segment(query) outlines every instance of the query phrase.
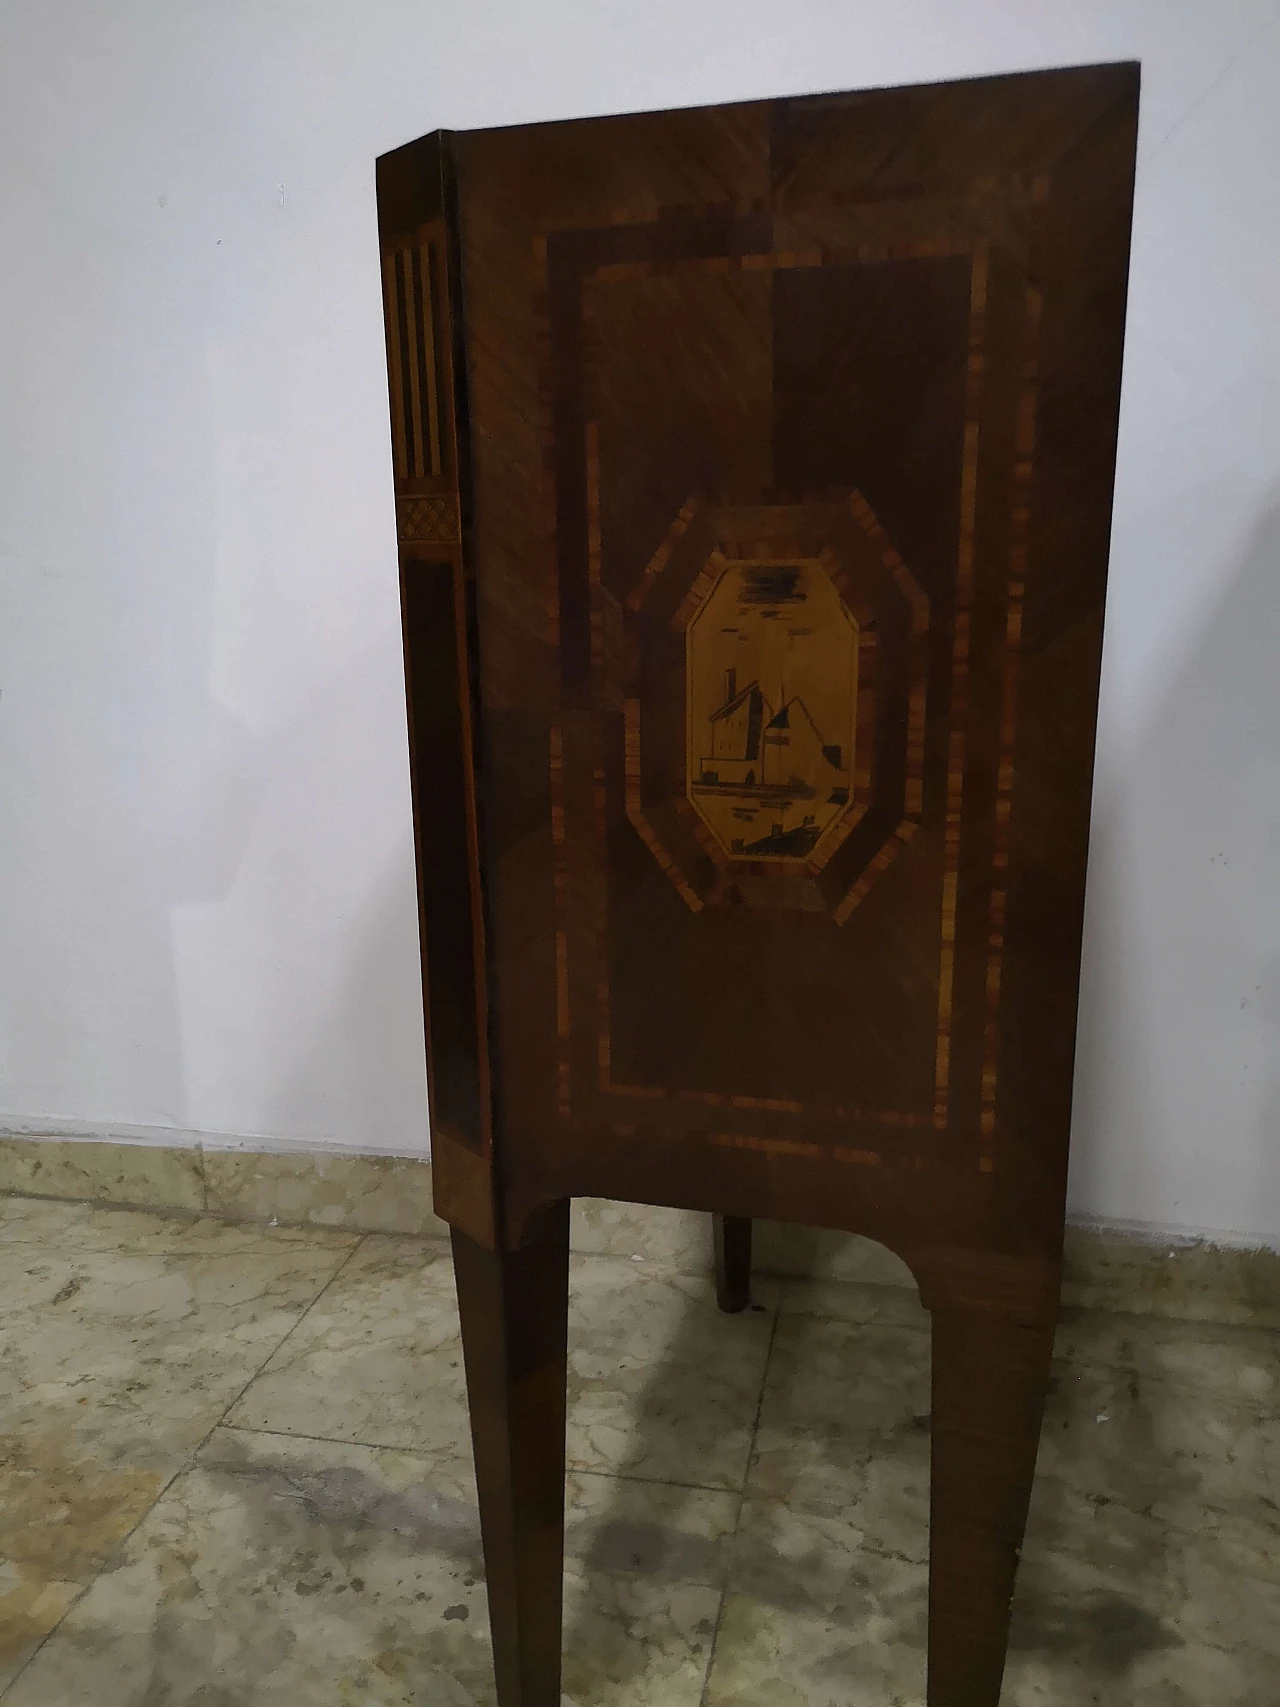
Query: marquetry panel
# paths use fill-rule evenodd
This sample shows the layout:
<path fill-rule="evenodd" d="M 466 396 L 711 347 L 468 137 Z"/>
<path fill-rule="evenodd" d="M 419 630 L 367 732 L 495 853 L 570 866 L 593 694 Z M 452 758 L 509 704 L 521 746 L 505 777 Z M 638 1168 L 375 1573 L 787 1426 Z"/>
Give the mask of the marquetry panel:
<path fill-rule="evenodd" d="M 956 209 L 950 234 L 913 229 L 906 205 L 893 238 L 858 244 L 859 216 L 849 215 L 840 247 L 776 251 L 752 220 L 707 231 L 610 226 L 547 244 L 547 343 L 563 377 L 543 456 L 565 484 L 576 461 L 582 492 L 582 543 L 559 531 L 563 713 L 553 728 L 560 1110 L 569 1123 L 628 1122 L 637 1100 L 686 1130 L 696 1106 L 754 1111 L 755 1130 L 717 1138 L 785 1148 L 815 1123 L 848 1154 L 876 1165 L 888 1151 L 928 1159 L 952 1125 L 970 1165 L 990 1166 L 982 1146 L 983 990 L 998 990 L 998 933 L 985 921 L 1001 905 L 989 843 L 998 823 L 1001 719 L 970 695 L 976 596 L 988 627 L 1008 604 L 1001 637 L 983 629 L 984 667 L 993 641 L 1010 654 L 1020 639 L 1007 549 L 1017 530 L 1017 424 L 1029 417 L 1006 354 L 1023 347 L 1022 379 L 1036 370 L 1025 244 L 1002 246 L 968 207 Z M 758 848 L 709 821 L 694 700 L 724 694 L 702 720 L 738 699 L 739 679 L 721 653 L 754 644 L 716 616 L 717 591 L 750 575 L 766 590 L 817 586 L 808 633 L 785 637 L 778 600 L 758 607 L 778 635 L 771 656 L 803 646 L 840 680 L 822 710 L 843 725 L 837 741 L 811 726 L 812 766 L 831 771 L 821 824 L 781 788 L 798 822 L 771 819 Z M 855 398 L 814 370 L 799 331 L 824 323 L 867 417 L 863 433 L 902 443 L 907 474 L 838 443 Z M 988 548 L 979 556 L 978 458 L 985 430 L 1013 477 L 984 517 Z M 634 556 L 652 485 L 693 486 L 641 562 Z M 883 336 L 889 285 L 899 358 L 886 365 L 858 322 L 874 304 Z M 641 848 L 681 903 L 682 915 L 662 905 L 635 865 Z M 593 715 L 572 714 L 580 645 Z M 729 984 L 736 1043 L 721 1035 L 716 1016 Z M 929 306 L 933 338 L 914 348 L 910 322 Z M 750 742 L 752 672 L 744 668 L 741 736 Z M 1029 211 L 1039 191 L 1016 180 L 1006 199 Z M 912 387 L 934 415 L 926 435 L 911 416 Z M 855 482 L 866 471 L 893 532 Z M 807 455 L 828 479 L 805 497 Z M 695 922 L 710 911 L 725 918 L 713 938 Z M 897 546 L 897 529 L 914 539 L 911 562 Z M 697 636 L 708 615 L 716 627 L 709 648 Z M 671 995 L 656 1007 L 643 993 L 656 985 Z M 706 960 L 713 941 L 727 982 Z M 1017 711 L 1003 705 L 1006 742 Z M 901 881 L 884 886 L 911 849 Z"/>
<path fill-rule="evenodd" d="M 1119 69 L 461 135 L 445 141 L 441 219 L 403 217 L 384 243 L 399 530 L 408 562 L 440 550 L 465 566 L 465 670 L 474 696 L 480 903 L 473 927 L 499 1081 L 487 1093 L 511 1225 L 560 1193 L 593 1192 L 805 1215 L 930 1216 L 958 1228 L 997 1203 L 1009 1237 L 1031 1239 L 1063 1177 L 1132 158 L 1132 77 Z M 448 386 L 440 314 L 456 302 L 465 367 Z M 443 399 L 458 399 L 466 433 L 461 502 Z"/>

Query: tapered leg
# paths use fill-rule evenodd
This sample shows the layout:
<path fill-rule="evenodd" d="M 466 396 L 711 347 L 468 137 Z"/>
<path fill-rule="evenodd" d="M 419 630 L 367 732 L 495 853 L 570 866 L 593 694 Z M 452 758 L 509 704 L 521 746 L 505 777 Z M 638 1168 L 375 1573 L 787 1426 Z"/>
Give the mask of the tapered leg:
<path fill-rule="evenodd" d="M 1053 1323 L 1029 1327 L 982 1316 L 935 1311 L 933 1318 L 932 1473 L 928 1707 L 998 1707 L 1007 1646 L 1015 1573 L 1026 1521 L 1052 1353 Z"/>
<path fill-rule="evenodd" d="M 718 1215 L 713 1215 L 717 1303 L 722 1311 L 735 1314 L 746 1308 L 750 1302 L 750 1285 L 752 1242 L 752 1219 Z"/>
<path fill-rule="evenodd" d="M 498 1707 L 560 1707 L 569 1224 L 567 1203 L 549 1215 L 536 1242 L 518 1252 L 488 1252 L 455 1229 L 452 1238 L 482 1528 Z"/>

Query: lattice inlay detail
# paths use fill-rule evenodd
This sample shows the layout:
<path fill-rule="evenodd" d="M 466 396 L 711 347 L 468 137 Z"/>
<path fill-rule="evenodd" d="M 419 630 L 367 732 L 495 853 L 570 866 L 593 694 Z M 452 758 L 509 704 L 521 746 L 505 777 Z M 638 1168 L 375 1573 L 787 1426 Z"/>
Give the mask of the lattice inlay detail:
<path fill-rule="evenodd" d="M 454 494 L 433 494 L 402 497 L 397 500 L 397 527 L 399 540 L 403 543 L 417 543 L 455 545 L 461 542 L 457 499 Z"/>

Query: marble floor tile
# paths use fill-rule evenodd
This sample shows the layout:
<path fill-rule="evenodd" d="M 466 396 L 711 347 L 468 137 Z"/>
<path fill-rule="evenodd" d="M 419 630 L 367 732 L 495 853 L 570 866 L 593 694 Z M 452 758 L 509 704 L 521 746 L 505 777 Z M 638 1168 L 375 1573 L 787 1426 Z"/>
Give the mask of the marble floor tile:
<path fill-rule="evenodd" d="M 241 1427 L 430 1453 L 441 1467 L 469 1460 L 469 1425 L 451 1258 L 447 1245 L 387 1235 L 369 1236 L 335 1282 L 245 1392 L 226 1420 Z"/>
<path fill-rule="evenodd" d="M 1059 1646 L 1044 1658 L 1014 1649 L 1010 1652 L 1000 1707 L 1094 1707 L 1112 1701 L 1131 1707 L 1268 1707 L 1276 1697 L 1275 1663 L 1253 1650 L 1228 1651 L 1204 1647 L 1187 1648 L 1178 1643 L 1150 1654 L 1136 1654 L 1118 1667 L 1111 1656 L 1126 1649 L 1126 1640 L 1113 1632 L 1111 1606 L 1105 1599 L 1085 1610 L 1084 1619 L 1106 1635 L 1102 1658 L 1096 1646 L 1082 1651 L 1079 1645 L 1079 1627 L 1069 1622 L 1054 1635 Z"/>
<path fill-rule="evenodd" d="M 0 1436 L 0 1691 L 58 1622 L 83 1588 L 154 1503 L 176 1465 L 109 1466 L 82 1452 L 74 1442 L 46 1429 Z"/>
<path fill-rule="evenodd" d="M 1276 1583 L 1248 1573 L 1215 1538 L 1208 1515 L 1202 1536 L 1172 1530 L 1154 1518 L 1079 1496 L 1040 1476 L 1034 1494 L 1015 1599 L 1004 1701 L 1012 1707 L 1092 1707 L 1099 1701 L 1123 1701 L 1145 1707 L 1262 1707 L 1273 1699 L 1278 1647 L 1274 1627 Z"/>
<path fill-rule="evenodd" d="M 856 1525 L 868 1543 L 903 1558 L 924 1558 L 927 1545 L 929 1468 L 930 1336 L 916 1323 L 901 1325 L 891 1307 L 886 1318 L 875 1315 L 867 1321 L 780 1315 L 770 1361 L 747 1489 L 754 1497 L 781 1501 L 798 1510 L 839 1515 Z"/>
<path fill-rule="evenodd" d="M 492 1707 L 493 1695 L 479 1533 L 473 1496 L 419 1454 L 225 1429 L 215 1432 L 193 1467 L 183 1472 L 12 1688 L 5 1707 L 64 1707 L 82 1701 L 110 1707 Z M 571 1553 L 566 1574 L 566 1699 L 583 1707 L 698 1707 L 719 1602 L 719 1588 L 699 1580 L 706 1559 L 687 1542 L 716 1536 L 725 1517 L 715 1495 L 684 1505 L 673 1529 L 668 1511 L 650 1508 L 650 1527 L 666 1539 L 636 1566 L 621 1548 L 624 1569 L 612 1568 L 619 1540 L 589 1547 L 590 1561 Z M 600 1539 L 612 1509 L 630 1511 L 628 1490 L 583 1489 L 577 1478 L 570 1486 L 570 1533 Z"/>
<path fill-rule="evenodd" d="M 570 1472 L 566 1484 L 566 1559 L 578 1569 L 720 1587 L 724 1582 L 740 1504 L 737 1494 L 587 1472 Z"/>
<path fill-rule="evenodd" d="M 0 1379 L 7 1428 L 22 1438 L 58 1428 L 113 1462 L 191 1450 L 295 1325 L 349 1253 L 345 1249 L 291 1245 L 225 1254 L 82 1252 L 14 1245 L 0 1249 L 0 1293 L 5 1299 Z"/>
<path fill-rule="evenodd" d="M 470 1508 L 423 1487 L 419 1463 L 366 1449 L 240 1435 L 230 1447 L 223 1439 L 179 1477 L 8 1692 L 5 1707 L 63 1707 L 75 1701 L 106 1707 L 264 1707 L 287 1703 L 292 1707 L 471 1707 L 492 1701 L 479 1541 Z"/>
<path fill-rule="evenodd" d="M 756 1280 L 752 1295 L 759 1308 L 728 1316 L 717 1310 L 712 1281 L 672 1270 L 604 1258 L 575 1257 L 571 1277 L 568 1460 L 572 1468 L 720 1488 L 741 1488 L 746 1473 L 777 1301 L 776 1282 Z"/>
<path fill-rule="evenodd" d="M 1263 1707 L 1273 1699 L 1280 1644 L 1280 1526 L 1276 1522 L 1280 1435 L 1271 1406 L 1274 1336 L 1112 1316 L 1063 1324 L 1020 1575 L 1004 1707 L 1090 1707 L 1114 1701 L 1149 1707 Z M 842 1312 L 825 1318 L 790 1315 L 784 1298 L 708 1697 L 709 1707 L 779 1703 L 787 1707 L 845 1707 L 848 1702 L 923 1707 L 928 1495 L 928 1333 L 864 1318 L 867 1300 L 809 1295 L 798 1302 Z"/>
<path fill-rule="evenodd" d="M 840 1516 L 796 1511 L 776 1502 L 748 1498 L 744 1505 L 706 1699 L 710 1707 L 923 1707 L 927 1618 L 927 1568 L 923 1561 L 884 1554 L 867 1545 L 860 1530 Z"/>
<path fill-rule="evenodd" d="M 569 1566 L 565 1580 L 565 1622 L 571 1641 L 564 1653 L 562 1678 L 567 1707 L 683 1707 L 700 1707 L 721 1599 L 720 1589 L 698 1584 L 656 1582 L 642 1577 L 612 1577 L 598 1573 L 586 1574 Z"/>
<path fill-rule="evenodd" d="M 86 1204 L 0 1194 L 0 1245 L 16 1242 L 38 1242 L 65 1237 L 91 1213 L 90 1206 Z"/>
<path fill-rule="evenodd" d="M 1268 1707 L 1275 1697 L 1274 1591 L 1256 1579 L 1242 1578 L 1208 1537 L 1187 1537 L 1136 1514 L 1101 1514 L 1082 1500 L 1047 1523 L 1043 1503 L 1055 1496 L 1038 1488 L 1019 1579 L 1002 1707 L 1110 1707 L 1110 1703 L 1155 1707 Z M 868 1548 L 857 1528 L 839 1516 L 800 1512 L 748 1498 L 735 1551 L 707 1698 L 710 1707 L 924 1707 L 928 1571 L 924 1560 L 907 1560 Z"/>
<path fill-rule="evenodd" d="M 263 1248 L 218 1255 L 104 1251 L 17 1242 L 0 1246 L 0 1660 L 0 1679 L 12 1672 L 147 1509 L 172 1475 L 293 1326 L 348 1253 L 342 1246 Z"/>
<path fill-rule="evenodd" d="M 1093 1607 L 1100 1618 L 1109 1605 L 1115 1615 L 1097 1637 L 1101 1642 L 1112 1624 L 1118 1640 L 1125 1619 L 1154 1633 L 1159 1624 L 1165 1646 L 1252 1649 L 1280 1660 L 1280 1633 L 1274 1614 L 1280 1603 L 1280 1574 L 1261 1548 L 1250 1556 L 1218 1531 L 1207 1510 L 1198 1531 L 1177 1530 L 1155 1518 L 1076 1492 L 1041 1474 L 1034 1487 L 1019 1584 L 1018 1646 L 1029 1647 L 1028 1631 L 1076 1615 L 1082 1620 L 1078 1634 L 1083 1643 L 1088 1634 L 1080 1608 Z"/>
<path fill-rule="evenodd" d="M 733 1488 L 742 1485 L 768 1349 L 774 1283 L 762 1282 L 755 1289 L 767 1308 L 728 1318 L 717 1311 L 710 1282 L 653 1265 L 578 1255 L 571 1266 L 568 1458 L 569 1468 Z M 243 1397 L 228 1420 L 247 1427 L 432 1452 L 443 1460 L 469 1452 L 469 1425 L 450 1256 L 446 1247 L 372 1236 Z"/>
<path fill-rule="evenodd" d="M 0 1646 L 0 1697 L 15 1707 L 494 1707 L 461 1353 L 448 1248 L 418 1239 L 265 1227 L 0 1197 Z M 930 1324 L 912 1288 L 834 1278 L 756 1283 L 762 1310 L 725 1318 L 676 1231 L 639 1260 L 581 1253 L 573 1258 L 565 1594 L 565 1707 L 924 1707 Z M 1273 1332 L 1133 1316 L 1068 1313 L 1062 1325 L 1015 1610 L 1005 1707 L 1272 1707 L 1280 1661 L 1280 1341 Z"/>
<path fill-rule="evenodd" d="M 1040 1478 L 1105 1507 L 1146 1514 L 1172 1529 L 1195 1533 L 1210 1523 L 1221 1542 L 1238 1550 L 1245 1571 L 1264 1569 L 1280 1584 L 1280 1430 L 1275 1403 L 1277 1369 L 1273 1336 L 1249 1330 L 1116 1317 L 1063 1325 L 1037 1465 Z"/>
<path fill-rule="evenodd" d="M 563 1679 L 566 1703 L 594 1707 L 700 1707 L 739 1504 L 735 1494 L 579 1472 L 568 1477 L 567 1488 Z"/>

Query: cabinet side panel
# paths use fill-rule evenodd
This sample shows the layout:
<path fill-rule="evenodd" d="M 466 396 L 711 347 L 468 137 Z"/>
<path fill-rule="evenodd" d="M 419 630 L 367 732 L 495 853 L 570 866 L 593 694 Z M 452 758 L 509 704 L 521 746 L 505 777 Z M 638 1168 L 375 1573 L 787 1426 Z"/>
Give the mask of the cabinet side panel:
<path fill-rule="evenodd" d="M 473 592 L 463 548 L 459 381 L 462 368 L 455 355 L 456 250 L 449 233 L 448 138 L 434 134 L 378 161 L 378 197 L 398 539 L 436 1205 L 441 1216 L 490 1248 L 494 1240 L 485 922 L 474 692 L 476 645 Z"/>
<path fill-rule="evenodd" d="M 1048 1296 L 1060 1257 L 1080 939 L 1133 171 L 1137 67 L 1098 66 L 942 85 L 470 133 L 457 139 L 483 726 L 483 786 L 501 1222 L 515 1241 L 539 1211 L 565 1195 L 600 1195 L 844 1227 L 882 1239 L 930 1279 L 930 1296 L 999 1303 L 1032 1284 Z"/>

